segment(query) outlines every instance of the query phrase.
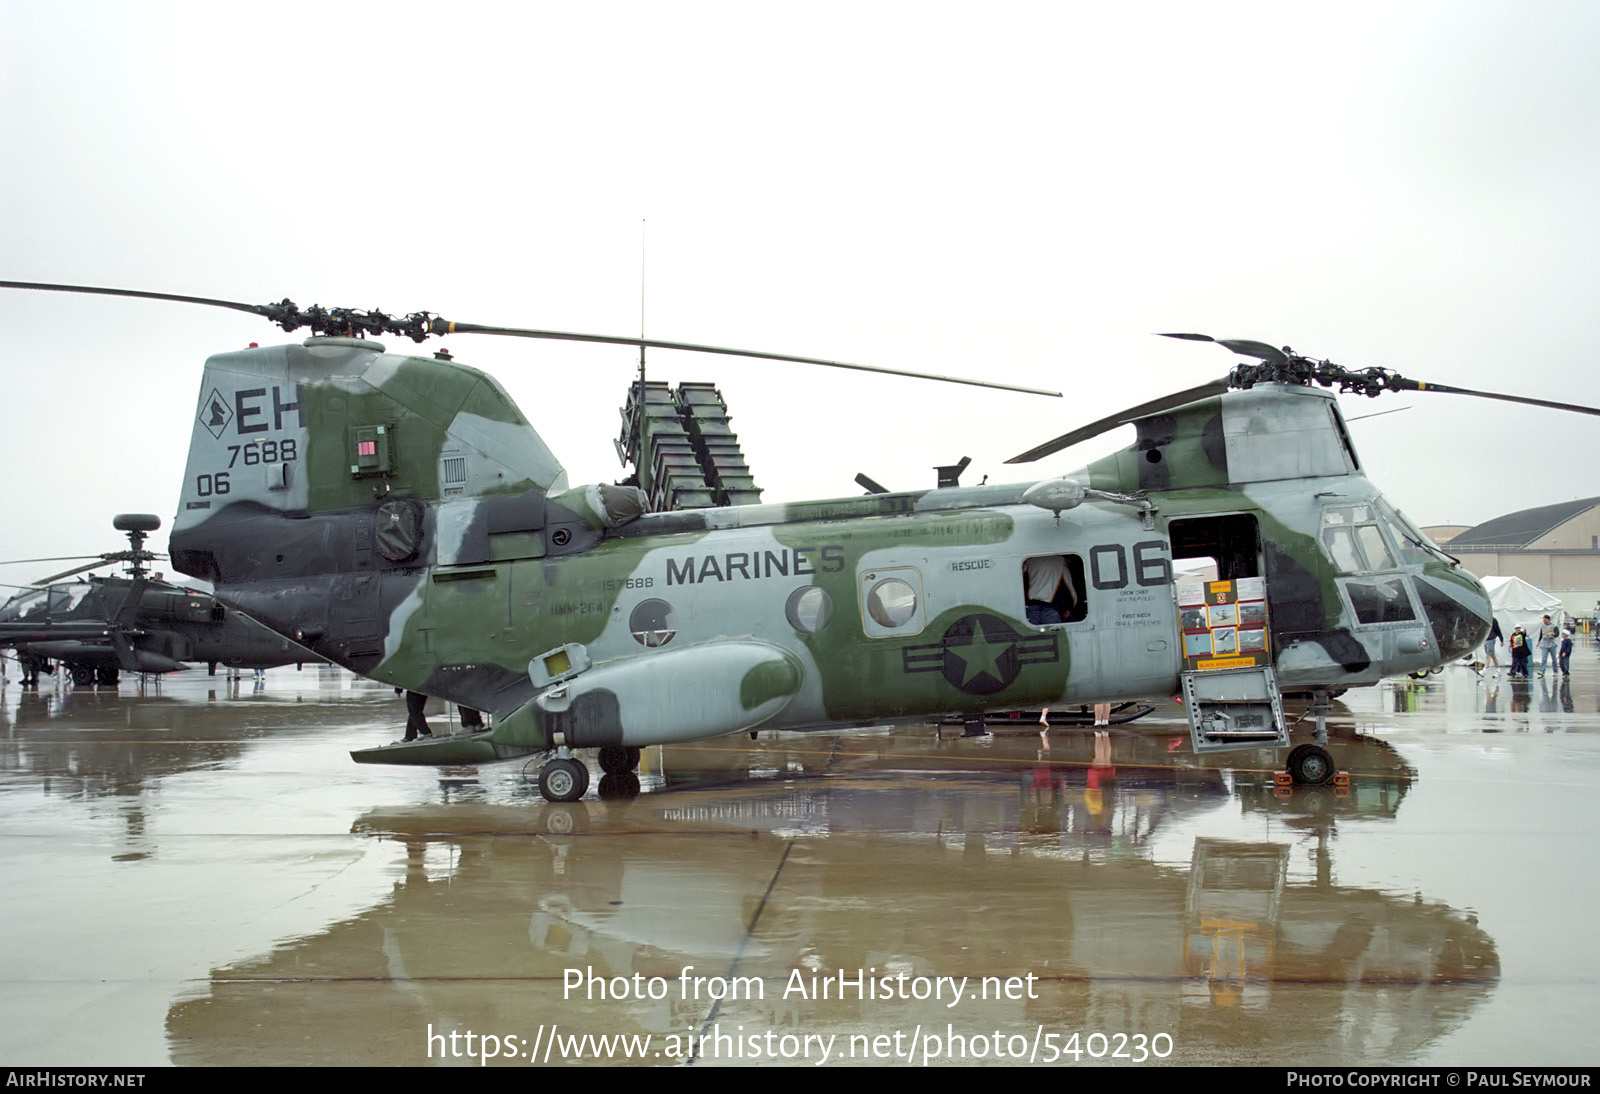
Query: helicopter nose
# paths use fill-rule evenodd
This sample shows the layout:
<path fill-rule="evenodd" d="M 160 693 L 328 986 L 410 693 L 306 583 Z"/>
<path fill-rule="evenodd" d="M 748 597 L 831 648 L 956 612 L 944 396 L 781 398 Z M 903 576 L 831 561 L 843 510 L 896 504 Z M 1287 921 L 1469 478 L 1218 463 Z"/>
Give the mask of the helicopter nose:
<path fill-rule="evenodd" d="M 1447 581 L 1442 575 L 1418 575 L 1415 579 L 1415 587 L 1435 635 L 1441 657 L 1446 660 L 1452 660 L 1466 655 L 1481 645 L 1488 632 L 1492 609 L 1487 591 L 1477 578 L 1463 570 L 1451 572 Z"/>

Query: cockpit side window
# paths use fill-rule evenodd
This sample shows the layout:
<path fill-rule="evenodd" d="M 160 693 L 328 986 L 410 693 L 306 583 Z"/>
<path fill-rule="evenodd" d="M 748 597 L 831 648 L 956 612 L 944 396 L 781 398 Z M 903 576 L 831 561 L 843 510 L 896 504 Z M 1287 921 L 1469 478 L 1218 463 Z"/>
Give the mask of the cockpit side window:
<path fill-rule="evenodd" d="M 1341 575 L 1380 575 L 1401 568 L 1389 538 L 1386 516 L 1372 504 L 1328 506 L 1323 513 L 1322 540 L 1335 567 Z M 1358 625 L 1408 622 L 1418 618 L 1405 581 L 1400 577 L 1356 580 L 1342 577 L 1339 583 L 1348 599 Z"/>
<path fill-rule="evenodd" d="M 1433 543 L 1404 513 L 1385 504 L 1380 510 L 1388 519 L 1388 530 L 1397 543 L 1403 557 L 1411 563 L 1421 563 L 1433 560 L 1457 564 L 1456 560 Z"/>

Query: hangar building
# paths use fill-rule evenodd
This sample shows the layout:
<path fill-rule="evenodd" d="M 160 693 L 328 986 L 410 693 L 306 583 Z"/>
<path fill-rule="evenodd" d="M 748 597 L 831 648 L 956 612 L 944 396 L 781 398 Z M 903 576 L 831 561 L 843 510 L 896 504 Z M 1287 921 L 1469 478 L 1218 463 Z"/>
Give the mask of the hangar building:
<path fill-rule="evenodd" d="M 1585 617 L 1595 612 L 1600 595 L 1600 497 L 1591 497 L 1527 509 L 1504 515 L 1462 530 L 1457 526 L 1438 526 L 1423 530 L 1449 553 L 1460 559 L 1467 570 L 1480 577 L 1502 575 L 1518 577 L 1560 598 L 1568 612 Z"/>

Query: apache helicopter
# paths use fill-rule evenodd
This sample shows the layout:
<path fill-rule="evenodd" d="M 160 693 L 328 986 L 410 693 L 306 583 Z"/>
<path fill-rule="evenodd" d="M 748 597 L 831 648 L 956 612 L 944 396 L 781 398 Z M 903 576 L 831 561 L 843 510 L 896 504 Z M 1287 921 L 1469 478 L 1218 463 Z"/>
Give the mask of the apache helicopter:
<path fill-rule="evenodd" d="M 492 713 L 491 729 L 352 752 L 360 763 L 471 764 L 555 752 L 538 775 L 547 800 L 581 798 L 590 775 L 571 750 L 594 747 L 607 774 L 630 772 L 642 747 L 760 729 L 815 730 L 958 715 L 979 724 L 986 711 L 1181 694 L 1197 751 L 1288 745 L 1281 695 L 1309 696 L 1317 733 L 1286 760 L 1297 781 L 1319 783 L 1334 775 L 1324 722 L 1330 699 L 1348 688 L 1445 664 L 1476 648 L 1489 627 L 1485 588 L 1387 502 L 1362 471 L 1332 391 L 1439 390 L 1600 414 L 1600 410 L 1409 381 L 1385 369 L 1350 370 L 1260 343 L 1189 335 L 1253 359 L 1222 378 L 1109 416 L 1014 458 L 1027 463 L 1126 423 L 1138 430 L 1135 443 L 1074 473 L 1012 485 L 951 486 L 818 501 L 646 513 L 636 486 L 570 485 L 555 457 L 494 378 L 447 358 L 394 355 L 364 335 L 499 334 L 741 354 L 721 347 L 455 323 L 436 316 L 258 305 L 140 292 L 126 295 L 210 304 L 263 315 L 287 330 L 311 327 L 304 343 L 218 354 L 206 362 L 171 552 L 176 568 L 214 583 L 219 599 L 356 673 Z M 1175 560 L 1214 559 L 1220 579 L 1207 584 L 1174 584 Z M 120 291 L 1 282 L 2 286 L 124 294 Z M 840 363 L 754 352 L 755 358 Z"/>
<path fill-rule="evenodd" d="M 147 563 L 163 557 L 143 548 L 148 534 L 160 527 L 160 517 L 148 514 L 122 514 L 113 518 L 113 527 L 127 535 L 130 549 L 92 556 L 92 561 L 40 580 L 0 606 L 0 647 L 13 647 L 23 672 L 23 684 L 36 683 L 39 673 L 52 674 L 56 663 L 68 670 L 75 685 L 116 684 L 121 672 L 166 673 L 184 669 L 184 662 L 207 663 L 213 673 L 219 664 L 232 668 L 267 668 L 291 663 L 320 662 L 322 658 L 239 614 L 229 611 L 211 595 L 149 576 Z M 125 576 L 77 576 L 120 561 L 129 564 Z M 67 559 L 34 559 L 25 562 L 63 561 Z"/>

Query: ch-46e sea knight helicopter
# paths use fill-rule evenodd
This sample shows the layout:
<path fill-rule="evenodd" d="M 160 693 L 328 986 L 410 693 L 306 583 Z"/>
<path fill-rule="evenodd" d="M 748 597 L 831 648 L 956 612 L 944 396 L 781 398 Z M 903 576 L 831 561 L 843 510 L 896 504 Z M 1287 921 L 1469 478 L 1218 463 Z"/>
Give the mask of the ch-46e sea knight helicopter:
<path fill-rule="evenodd" d="M 1593 409 L 1418 383 L 1383 370 L 1354 371 L 1252 341 L 1220 342 L 1251 360 L 1223 378 L 1107 417 L 1015 458 L 1033 460 L 1124 423 L 1137 427 L 1134 444 L 1069 475 L 1011 485 L 960 486 L 809 502 L 647 514 L 634 487 L 568 485 L 560 465 L 497 381 L 454 360 L 393 354 L 360 335 L 482 333 L 736 352 L 677 343 L 480 326 L 438 318 L 127 293 L 231 307 L 314 333 L 305 343 L 216 354 L 205 363 L 171 554 L 177 569 L 213 582 L 218 598 L 356 673 L 492 713 L 491 729 L 353 752 L 360 763 L 469 764 L 554 752 L 538 776 L 545 798 L 572 801 L 586 792 L 589 770 L 571 751 L 597 747 L 604 771 L 629 771 L 641 747 L 758 729 L 809 730 L 1176 693 L 1184 697 L 1197 750 L 1288 745 L 1280 695 L 1311 696 L 1318 742 L 1297 747 L 1287 761 L 1297 780 L 1320 783 L 1333 773 L 1322 715 L 1332 694 L 1391 675 L 1437 667 L 1473 650 L 1488 629 L 1489 603 L 1483 586 L 1390 506 L 1364 474 L 1331 391 L 1438 390 L 1600 413 Z M 1220 581 L 1203 586 L 1174 585 L 1174 561 L 1214 558 Z"/>

